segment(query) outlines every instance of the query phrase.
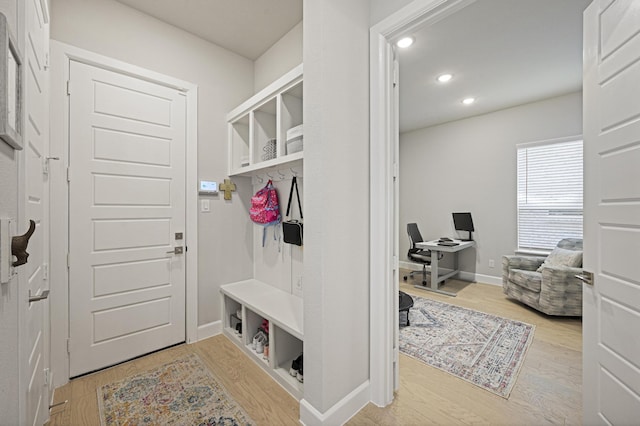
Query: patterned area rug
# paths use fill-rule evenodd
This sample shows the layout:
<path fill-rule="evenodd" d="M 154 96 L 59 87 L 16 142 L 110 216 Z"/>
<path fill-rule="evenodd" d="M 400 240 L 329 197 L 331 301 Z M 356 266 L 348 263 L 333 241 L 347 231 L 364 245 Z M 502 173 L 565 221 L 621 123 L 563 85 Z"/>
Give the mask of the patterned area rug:
<path fill-rule="evenodd" d="M 97 391 L 101 425 L 215 425 L 247 425 L 255 423 L 228 394 L 221 384 L 214 378 L 199 357 L 195 354 L 190 354 L 153 370 L 116 382 L 102 386 Z"/>
<path fill-rule="evenodd" d="M 413 296 L 414 304 L 409 313 L 410 326 L 400 328 L 400 351 L 427 364 L 454 375 L 504 398 L 508 398 L 515 383 L 527 350 L 533 338 L 535 326 L 433 300 Z"/>

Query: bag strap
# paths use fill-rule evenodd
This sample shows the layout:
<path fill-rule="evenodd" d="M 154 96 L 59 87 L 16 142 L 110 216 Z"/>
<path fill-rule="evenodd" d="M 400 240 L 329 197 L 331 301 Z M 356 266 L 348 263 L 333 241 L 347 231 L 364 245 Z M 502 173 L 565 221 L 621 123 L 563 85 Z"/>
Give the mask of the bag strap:
<path fill-rule="evenodd" d="M 290 213 L 291 204 L 294 187 L 296 192 L 297 200 L 299 208 L 301 220 L 303 217 L 300 199 L 299 192 L 298 193 L 297 179 L 295 175 L 292 179 L 292 183 L 291 185 L 286 215 L 288 217 Z"/>

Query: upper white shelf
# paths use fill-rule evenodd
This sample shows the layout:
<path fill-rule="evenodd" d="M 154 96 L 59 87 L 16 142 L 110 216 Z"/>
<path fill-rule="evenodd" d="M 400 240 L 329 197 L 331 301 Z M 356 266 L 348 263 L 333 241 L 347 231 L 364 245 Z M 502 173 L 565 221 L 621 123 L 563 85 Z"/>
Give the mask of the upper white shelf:
<path fill-rule="evenodd" d="M 304 152 L 300 151 L 287 153 L 286 132 L 290 129 L 302 124 L 303 116 L 303 64 L 296 67 L 237 107 L 227 115 L 229 152 L 229 175 L 251 175 L 266 169 L 302 160 Z"/>

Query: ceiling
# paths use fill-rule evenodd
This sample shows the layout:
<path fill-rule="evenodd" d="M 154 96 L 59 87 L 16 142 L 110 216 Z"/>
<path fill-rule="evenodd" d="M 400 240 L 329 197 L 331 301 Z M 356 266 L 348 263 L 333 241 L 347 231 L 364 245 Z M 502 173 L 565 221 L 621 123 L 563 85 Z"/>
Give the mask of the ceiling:
<path fill-rule="evenodd" d="M 397 49 L 400 65 L 400 130 L 404 132 L 523 104 L 580 90 L 582 77 L 582 12 L 592 0 L 478 0 L 460 11 L 432 25 L 413 32 L 414 44 L 407 49 Z M 453 78 L 446 84 L 438 83 L 436 77 L 444 72 L 453 74 Z M 476 97 L 476 103 L 467 106 L 460 102 L 466 97 Z"/>
<path fill-rule="evenodd" d="M 413 32 L 415 43 L 407 49 L 398 49 L 400 68 L 400 131 L 404 132 L 477 115 L 580 90 L 582 70 L 582 12 L 591 0 L 478 0 L 460 11 L 436 23 Z M 116 0 L 252 60 L 257 58 L 302 20 L 302 0 Z M 447 84 L 438 83 L 435 78 L 443 72 L 453 73 L 453 79 Z M 473 105 L 461 105 L 461 100 L 471 96 L 478 99 Z"/>
<path fill-rule="evenodd" d="M 257 58 L 302 20 L 302 0 L 116 0 L 122 3 L 193 34 L 252 60 Z"/>

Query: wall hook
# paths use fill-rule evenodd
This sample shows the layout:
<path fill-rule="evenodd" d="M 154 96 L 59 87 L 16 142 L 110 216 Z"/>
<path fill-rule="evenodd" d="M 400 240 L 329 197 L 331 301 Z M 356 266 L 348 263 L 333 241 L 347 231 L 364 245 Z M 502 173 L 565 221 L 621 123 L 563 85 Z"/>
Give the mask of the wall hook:
<path fill-rule="evenodd" d="M 297 172 L 292 168 L 290 168 L 291 172 L 294 177 L 297 177 Z"/>
<path fill-rule="evenodd" d="M 30 224 L 29 228 L 25 234 L 20 236 L 16 236 L 12 237 L 11 248 L 12 255 L 16 256 L 17 260 L 12 263 L 12 266 L 16 267 L 27 263 L 27 258 L 29 257 L 29 253 L 26 251 L 28 246 L 29 240 L 32 235 L 35 231 L 36 225 L 34 221 L 30 219 Z"/>

